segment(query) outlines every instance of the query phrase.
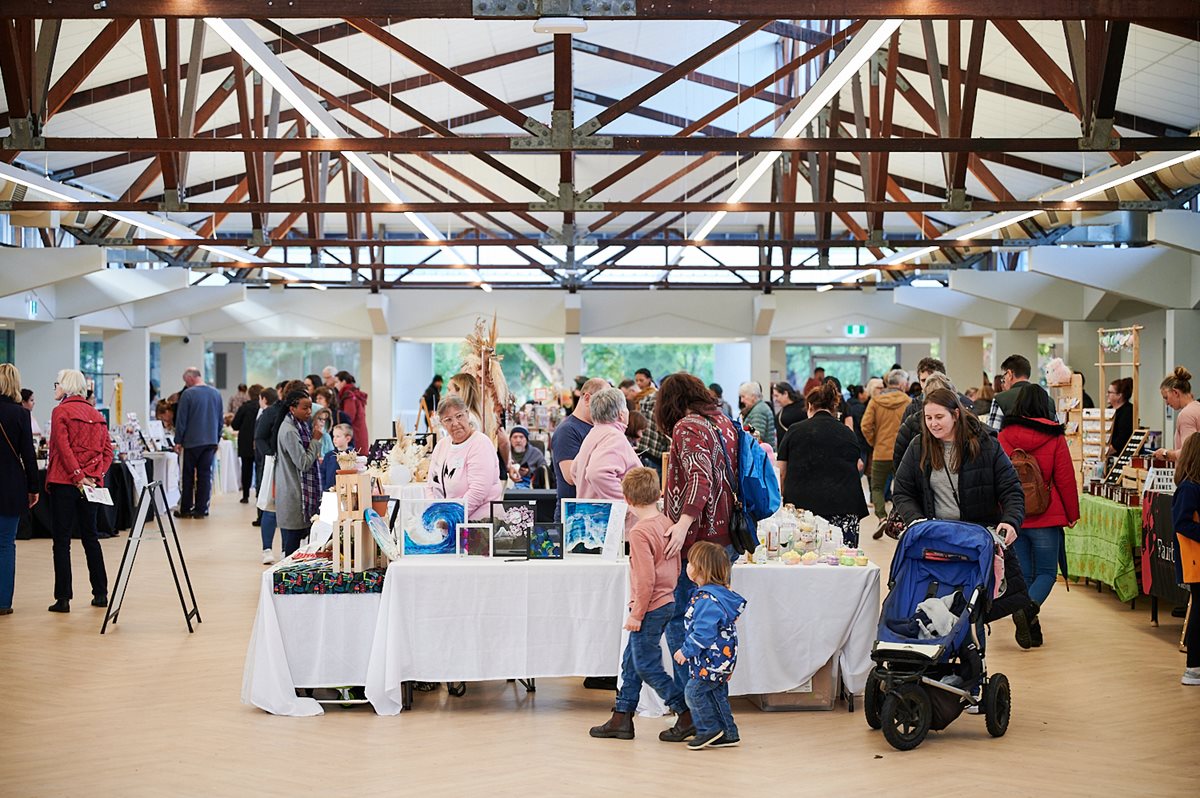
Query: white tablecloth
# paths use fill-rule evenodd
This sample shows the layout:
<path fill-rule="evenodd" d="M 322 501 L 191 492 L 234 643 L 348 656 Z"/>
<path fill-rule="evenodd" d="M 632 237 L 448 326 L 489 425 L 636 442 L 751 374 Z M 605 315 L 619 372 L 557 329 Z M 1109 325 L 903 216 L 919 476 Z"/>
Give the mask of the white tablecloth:
<path fill-rule="evenodd" d="M 218 449 L 214 461 L 215 466 L 213 482 L 213 494 L 240 493 L 240 459 L 237 454 L 235 443 L 227 439 L 221 439 L 218 445 Z"/>
<path fill-rule="evenodd" d="M 869 656 L 876 634 L 880 603 L 880 569 L 874 563 L 865 567 L 817 566 L 788 566 L 775 562 L 763 564 L 734 564 L 730 587 L 746 599 L 748 608 L 738 623 L 739 647 L 738 662 L 729 686 L 731 695 L 769 694 L 791 690 L 808 682 L 832 657 L 837 656 L 841 681 L 849 693 L 861 694 L 873 664 Z M 656 717 L 665 713 L 665 705 L 649 686 L 643 685 L 638 713 Z M 664 668 L 670 673 L 671 657 L 663 636 Z M 628 635 L 622 634 L 622 652 Z"/>
<path fill-rule="evenodd" d="M 155 480 L 163 483 L 166 493 L 168 504 L 173 508 L 177 508 L 181 495 L 180 481 L 181 473 L 181 468 L 178 455 L 173 452 L 154 452 L 145 454 L 145 459 L 153 463 L 153 472 Z"/>
<path fill-rule="evenodd" d="M 621 603 L 627 571 L 625 563 L 571 559 L 560 561 L 507 561 L 496 559 L 449 559 L 407 558 L 392 563 L 388 568 L 366 682 L 366 695 L 379 714 L 392 715 L 400 712 L 402 681 L 474 681 L 517 678 L 610 675 L 616 672 L 624 610 Z"/>
<path fill-rule="evenodd" d="M 324 714 L 320 704 L 313 699 L 297 697 L 294 687 L 332 687 L 365 684 L 381 594 L 277 595 L 273 593 L 272 569 L 263 572 L 259 603 L 245 664 L 241 700 L 277 715 L 307 716 Z"/>

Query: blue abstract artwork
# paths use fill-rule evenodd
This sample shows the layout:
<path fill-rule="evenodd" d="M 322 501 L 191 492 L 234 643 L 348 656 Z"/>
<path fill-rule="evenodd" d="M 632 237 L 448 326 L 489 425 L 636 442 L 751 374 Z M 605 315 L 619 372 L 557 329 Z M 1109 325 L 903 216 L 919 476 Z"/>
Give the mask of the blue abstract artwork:
<path fill-rule="evenodd" d="M 454 555 L 456 551 L 456 532 L 458 525 L 466 522 L 465 502 L 446 500 L 405 500 L 401 508 L 402 550 L 404 556 L 423 555 Z"/>
<path fill-rule="evenodd" d="M 606 542 L 612 540 L 614 524 L 624 527 L 625 504 L 604 501 L 564 500 L 561 513 L 564 539 L 564 551 L 568 554 L 580 554 L 599 555 L 603 553 Z"/>

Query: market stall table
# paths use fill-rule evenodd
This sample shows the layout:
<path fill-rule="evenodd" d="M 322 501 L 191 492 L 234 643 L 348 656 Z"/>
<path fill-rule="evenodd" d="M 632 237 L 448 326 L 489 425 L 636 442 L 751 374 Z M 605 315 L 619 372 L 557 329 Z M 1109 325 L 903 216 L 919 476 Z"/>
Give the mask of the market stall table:
<path fill-rule="evenodd" d="M 168 503 L 171 508 L 177 508 L 181 495 L 180 481 L 181 471 L 178 455 L 173 451 L 145 453 L 144 457 L 150 464 L 153 479 L 162 483 L 165 489 Z"/>
<path fill-rule="evenodd" d="M 1140 507 L 1132 507 L 1103 498 L 1085 494 L 1080 499 L 1080 518 L 1075 527 L 1065 529 L 1065 546 L 1069 574 L 1073 577 L 1085 577 L 1111 586 L 1121 602 L 1128 602 L 1136 598 L 1138 591 L 1133 550 L 1141 546 L 1142 532 L 1142 515 Z"/>
<path fill-rule="evenodd" d="M 240 493 L 240 461 L 233 440 L 221 439 L 214 461 L 213 494 Z"/>
<path fill-rule="evenodd" d="M 315 699 L 297 696 L 296 688 L 336 687 L 365 684 L 368 664 L 380 601 L 380 592 L 288 595 L 275 592 L 275 572 L 289 562 L 285 560 L 263 573 L 258 607 L 245 663 L 241 696 L 242 701 L 277 715 L 308 716 L 324 714 L 320 704 Z"/>

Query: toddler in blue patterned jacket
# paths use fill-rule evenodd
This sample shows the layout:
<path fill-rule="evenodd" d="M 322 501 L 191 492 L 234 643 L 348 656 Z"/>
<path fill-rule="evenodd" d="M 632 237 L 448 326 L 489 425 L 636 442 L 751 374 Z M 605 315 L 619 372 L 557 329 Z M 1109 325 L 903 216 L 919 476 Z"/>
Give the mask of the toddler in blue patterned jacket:
<path fill-rule="evenodd" d="M 735 623 L 746 607 L 745 599 L 730 589 L 731 564 L 725 548 L 702 540 L 688 551 L 687 575 L 697 585 L 685 614 L 685 638 L 682 647 L 673 654 L 676 663 L 689 665 L 689 679 L 684 693 L 697 733 L 688 744 L 690 751 L 709 747 L 732 747 L 739 744 L 740 737 L 729 706 L 728 682 L 736 664 L 738 640 Z"/>

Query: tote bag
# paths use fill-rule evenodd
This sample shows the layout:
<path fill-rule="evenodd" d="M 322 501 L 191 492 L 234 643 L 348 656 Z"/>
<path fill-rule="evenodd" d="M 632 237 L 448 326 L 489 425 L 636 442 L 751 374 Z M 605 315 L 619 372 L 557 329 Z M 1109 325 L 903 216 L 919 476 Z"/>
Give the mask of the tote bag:
<path fill-rule="evenodd" d="M 257 494 L 256 507 L 265 512 L 275 512 L 274 482 L 275 456 L 267 454 L 264 459 L 263 474 L 261 484 Z"/>

